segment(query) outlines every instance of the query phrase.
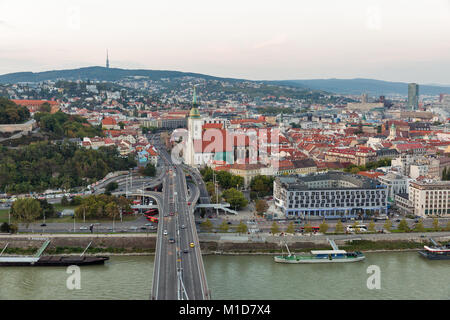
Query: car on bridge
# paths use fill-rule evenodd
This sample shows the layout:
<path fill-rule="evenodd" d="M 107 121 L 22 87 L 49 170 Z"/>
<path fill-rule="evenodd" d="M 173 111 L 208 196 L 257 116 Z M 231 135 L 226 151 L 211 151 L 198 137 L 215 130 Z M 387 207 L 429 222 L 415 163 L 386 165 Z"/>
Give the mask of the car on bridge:
<path fill-rule="evenodd" d="M 190 244 L 191 249 L 192 248 L 196 247 L 195 246 L 195 245 L 192 241 Z"/>
<path fill-rule="evenodd" d="M 163 233 L 163 235 L 168 235 L 168 234 L 167 230 L 164 230 Z"/>
<path fill-rule="evenodd" d="M 169 241 L 169 243 L 175 243 L 175 240 L 172 238 L 170 238 Z"/>

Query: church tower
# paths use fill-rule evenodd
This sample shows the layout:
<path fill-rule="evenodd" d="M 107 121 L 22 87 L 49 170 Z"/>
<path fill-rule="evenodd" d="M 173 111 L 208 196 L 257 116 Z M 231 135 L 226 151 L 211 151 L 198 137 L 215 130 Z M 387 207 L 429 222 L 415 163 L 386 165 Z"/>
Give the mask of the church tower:
<path fill-rule="evenodd" d="M 394 123 L 393 122 L 390 128 L 390 133 L 388 139 L 389 140 L 394 140 L 397 136 L 396 131 L 396 127 Z"/>
<path fill-rule="evenodd" d="M 190 111 L 187 124 L 188 134 L 187 149 L 185 161 L 188 165 L 195 166 L 194 155 L 195 152 L 193 140 L 202 140 L 202 131 L 203 121 L 200 115 L 198 108 L 195 86 L 194 87 L 192 107 Z"/>

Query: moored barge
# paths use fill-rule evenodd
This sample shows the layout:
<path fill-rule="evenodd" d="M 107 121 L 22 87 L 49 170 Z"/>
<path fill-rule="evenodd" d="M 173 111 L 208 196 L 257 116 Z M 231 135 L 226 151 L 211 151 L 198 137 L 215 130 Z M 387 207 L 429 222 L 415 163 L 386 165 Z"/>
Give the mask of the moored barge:
<path fill-rule="evenodd" d="M 92 265 L 97 265 L 104 264 L 105 261 L 109 260 L 109 257 L 99 256 L 84 256 L 91 243 L 88 246 L 80 256 L 42 256 L 42 254 L 48 246 L 51 241 L 47 240 L 38 251 L 34 256 L 4 256 L 2 255 L 5 250 L 7 245 L 0 254 L 0 266 L 37 266 L 41 267 L 50 266 L 68 266 L 75 265 L 79 266 Z"/>

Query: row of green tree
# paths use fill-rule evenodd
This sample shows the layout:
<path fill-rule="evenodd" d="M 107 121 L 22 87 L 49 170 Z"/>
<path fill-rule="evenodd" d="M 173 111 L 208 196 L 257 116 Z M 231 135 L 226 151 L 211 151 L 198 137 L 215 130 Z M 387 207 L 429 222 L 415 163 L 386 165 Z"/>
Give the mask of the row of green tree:
<path fill-rule="evenodd" d="M 104 136 L 101 126 L 93 126 L 83 117 L 76 115 L 71 115 L 61 112 L 57 112 L 53 114 L 46 112 L 39 112 L 34 115 L 34 119 L 37 121 L 41 131 L 51 133 L 56 138 L 62 139 L 63 138 L 78 138 L 99 136 L 100 137 Z"/>
<path fill-rule="evenodd" d="M 0 96 L 0 124 L 19 124 L 24 122 L 30 118 L 30 114 L 29 110 L 25 107 L 16 105 L 13 101 Z"/>
<path fill-rule="evenodd" d="M 10 149 L 0 146 L 0 190 L 10 193 L 22 193 L 43 191 L 47 189 L 60 189 L 69 190 L 75 187 L 85 186 L 101 179 L 110 172 L 124 170 L 137 166 L 132 154 L 126 158 L 121 157 L 115 147 L 102 147 L 97 150 L 86 149 L 67 141 L 54 143 L 46 141 L 36 143 L 17 149 Z"/>
<path fill-rule="evenodd" d="M 361 165 L 359 166 L 352 164 L 345 168 L 344 171 L 346 172 L 353 173 L 357 173 L 361 171 L 366 171 L 375 169 L 380 167 L 389 166 L 391 165 L 391 159 L 381 159 L 379 160 L 374 162 L 370 162 L 365 165 Z"/>
<path fill-rule="evenodd" d="M 104 194 L 99 195 L 92 195 L 82 199 L 80 204 L 75 211 L 75 217 L 79 219 L 113 219 L 117 219 L 124 212 L 131 212 L 131 200 L 128 199 L 122 196 L 121 197 L 117 197 Z"/>

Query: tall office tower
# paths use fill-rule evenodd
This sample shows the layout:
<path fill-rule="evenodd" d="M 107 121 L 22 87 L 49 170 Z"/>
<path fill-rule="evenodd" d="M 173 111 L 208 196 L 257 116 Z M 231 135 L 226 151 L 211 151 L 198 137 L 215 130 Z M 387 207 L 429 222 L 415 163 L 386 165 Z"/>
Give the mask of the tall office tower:
<path fill-rule="evenodd" d="M 418 109 L 419 99 L 419 85 L 415 83 L 410 83 L 408 86 L 408 108 L 409 106 L 412 110 L 416 110 Z"/>
<path fill-rule="evenodd" d="M 109 68 L 109 62 L 108 49 L 107 51 L 106 64 L 106 68 Z"/>

